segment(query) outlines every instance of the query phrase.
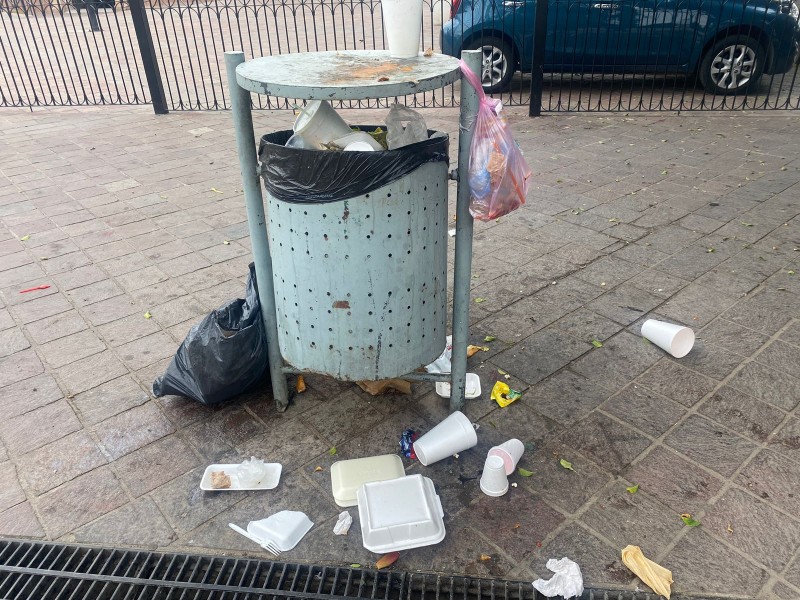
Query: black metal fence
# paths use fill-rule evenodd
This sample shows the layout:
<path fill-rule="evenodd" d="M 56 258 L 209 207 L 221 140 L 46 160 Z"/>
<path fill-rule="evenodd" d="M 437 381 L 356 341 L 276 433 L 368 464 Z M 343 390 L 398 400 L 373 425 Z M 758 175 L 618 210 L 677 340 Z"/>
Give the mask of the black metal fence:
<path fill-rule="evenodd" d="M 798 33 L 796 0 L 548 0 L 423 0 L 423 47 L 456 55 L 464 48 L 482 48 L 485 59 L 485 83 L 507 104 L 531 105 L 531 113 L 565 111 L 610 111 L 782 109 L 800 109 L 797 55 Z M 117 104 L 153 104 L 157 112 L 172 110 L 214 110 L 228 108 L 222 53 L 241 48 L 248 57 L 295 52 L 352 49 L 385 49 L 380 0 L 0 0 L 0 106 L 36 107 Z M 452 87 L 402 99 L 411 106 L 455 106 L 457 95 Z M 289 108 L 294 101 L 253 96 L 258 108 Z M 354 106 L 386 105 L 382 102 L 353 102 Z"/>

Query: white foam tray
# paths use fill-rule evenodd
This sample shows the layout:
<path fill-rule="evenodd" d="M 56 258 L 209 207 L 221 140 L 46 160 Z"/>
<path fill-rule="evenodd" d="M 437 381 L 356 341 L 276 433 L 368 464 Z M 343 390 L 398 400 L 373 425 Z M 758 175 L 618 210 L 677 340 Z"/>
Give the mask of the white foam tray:
<path fill-rule="evenodd" d="M 472 399 L 480 397 L 482 392 L 480 378 L 476 373 L 466 373 L 465 398 L 468 399 Z M 440 381 L 435 384 L 437 394 L 444 398 L 450 398 L 451 394 L 451 382 Z"/>
<path fill-rule="evenodd" d="M 244 487 L 239 484 L 238 475 L 240 464 L 214 464 L 210 465 L 206 468 L 200 483 L 200 488 L 205 491 L 236 491 L 267 490 L 276 488 L 280 479 L 282 468 L 281 463 L 265 463 L 267 469 L 265 477 L 258 486 L 252 487 Z M 231 487 L 227 488 L 214 488 L 211 484 L 211 472 L 224 471 L 231 479 Z"/>

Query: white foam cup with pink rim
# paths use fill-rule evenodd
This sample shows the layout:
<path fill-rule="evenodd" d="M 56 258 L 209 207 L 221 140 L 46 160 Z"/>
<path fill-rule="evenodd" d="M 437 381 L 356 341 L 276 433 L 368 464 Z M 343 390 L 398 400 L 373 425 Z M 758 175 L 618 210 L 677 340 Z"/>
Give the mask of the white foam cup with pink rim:
<path fill-rule="evenodd" d="M 489 496 L 496 497 L 504 495 L 508 490 L 509 484 L 505 470 L 504 460 L 498 456 L 487 456 L 480 482 L 480 488 L 483 493 Z"/>
<path fill-rule="evenodd" d="M 641 335 L 667 352 L 676 358 L 681 358 L 687 355 L 694 345 L 695 339 L 695 335 L 692 329 L 687 327 L 652 319 L 648 319 L 643 324 L 641 330 Z"/>
<path fill-rule="evenodd" d="M 477 444 L 477 436 L 475 427 L 469 419 L 460 411 L 455 411 L 428 432 L 415 441 L 413 445 L 414 451 L 421 464 L 427 466 L 454 454 L 473 447 Z"/>
<path fill-rule="evenodd" d="M 499 456 L 503 461 L 506 475 L 511 475 L 514 471 L 525 450 L 524 444 L 520 440 L 512 438 L 500 445 L 492 448 L 488 451 L 488 456 Z"/>

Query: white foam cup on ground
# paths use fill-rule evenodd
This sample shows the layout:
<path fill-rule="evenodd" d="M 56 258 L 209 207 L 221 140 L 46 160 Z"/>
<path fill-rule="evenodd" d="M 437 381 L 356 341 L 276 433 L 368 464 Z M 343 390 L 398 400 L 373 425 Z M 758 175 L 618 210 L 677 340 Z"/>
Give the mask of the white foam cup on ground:
<path fill-rule="evenodd" d="M 473 447 L 477 444 L 477 436 L 475 428 L 469 419 L 461 411 L 455 411 L 428 432 L 415 441 L 413 445 L 414 450 L 421 464 L 427 466 L 454 454 Z"/>
<path fill-rule="evenodd" d="M 314 100 L 307 103 L 297 117 L 293 129 L 296 135 L 300 135 L 306 144 L 321 146 L 351 133 L 351 129 L 327 101 Z"/>
<path fill-rule="evenodd" d="M 488 456 L 498 456 L 503 460 L 506 474 L 509 475 L 513 473 L 525 449 L 524 445 L 519 439 L 510 439 L 502 444 L 494 447 L 489 450 Z"/>
<path fill-rule="evenodd" d="M 413 58 L 419 55 L 420 46 L 423 0 L 381 0 L 383 16 L 383 26 L 387 41 L 390 56 L 394 58 Z"/>
<path fill-rule="evenodd" d="M 480 488 L 483 493 L 489 496 L 498 497 L 503 495 L 508 491 L 509 485 L 505 469 L 505 465 L 503 459 L 498 456 L 489 455 L 486 460 L 480 482 Z"/>
<path fill-rule="evenodd" d="M 681 358 L 687 355 L 694 345 L 695 339 L 695 335 L 692 329 L 687 327 L 652 319 L 648 319 L 643 324 L 641 330 L 641 335 L 667 352 L 676 358 Z"/>

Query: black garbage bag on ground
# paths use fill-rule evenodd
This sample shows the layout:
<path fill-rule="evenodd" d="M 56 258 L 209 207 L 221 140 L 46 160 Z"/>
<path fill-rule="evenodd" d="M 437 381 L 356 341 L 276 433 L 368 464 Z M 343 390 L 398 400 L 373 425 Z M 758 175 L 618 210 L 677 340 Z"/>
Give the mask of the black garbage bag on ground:
<path fill-rule="evenodd" d="M 252 387 L 268 374 L 267 342 L 259 303 L 254 266 L 251 262 L 245 299 L 232 300 L 211 313 L 191 329 L 164 374 L 155 380 L 152 387 L 154 396 L 177 395 L 187 397 L 207 405 L 219 404 L 236 396 Z"/>

